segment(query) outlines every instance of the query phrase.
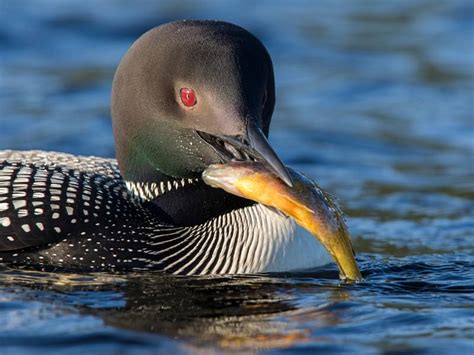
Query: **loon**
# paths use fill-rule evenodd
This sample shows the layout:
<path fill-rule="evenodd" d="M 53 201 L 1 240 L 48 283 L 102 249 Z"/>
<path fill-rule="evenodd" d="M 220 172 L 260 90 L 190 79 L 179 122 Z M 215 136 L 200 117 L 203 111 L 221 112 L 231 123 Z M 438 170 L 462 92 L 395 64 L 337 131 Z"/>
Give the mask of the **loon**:
<path fill-rule="evenodd" d="M 253 35 L 239 26 L 219 21 L 178 21 L 156 27 L 142 35 L 129 49 L 118 66 L 112 85 L 111 112 L 117 160 L 40 151 L 0 151 L 0 263 L 43 270 L 127 271 L 154 270 L 183 275 L 248 273 L 297 270 L 328 263 L 330 258 L 312 236 L 296 230 L 295 222 L 277 210 L 208 186 L 202 181 L 201 174 L 209 165 L 233 160 L 262 162 L 287 184 L 292 185 L 290 174 L 267 140 L 275 102 L 274 74 L 271 59 L 263 44 Z"/>

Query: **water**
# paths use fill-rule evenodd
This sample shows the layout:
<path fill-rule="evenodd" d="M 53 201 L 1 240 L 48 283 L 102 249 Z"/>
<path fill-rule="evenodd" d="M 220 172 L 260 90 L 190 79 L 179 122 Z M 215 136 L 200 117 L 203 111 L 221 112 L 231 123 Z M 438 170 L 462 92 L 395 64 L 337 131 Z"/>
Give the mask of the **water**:
<path fill-rule="evenodd" d="M 301 1 L 289 2 L 189 1 L 22 1 L 4 0 L 0 4 L 0 149 L 39 149 L 105 156 L 114 156 L 108 105 L 111 80 L 117 63 L 133 40 L 146 30 L 158 24 L 180 18 L 216 18 L 238 23 L 257 35 L 269 49 L 275 65 L 278 101 L 270 140 L 284 161 L 314 177 L 319 184 L 338 197 L 348 219 L 365 282 L 356 285 L 340 284 L 334 265 L 300 274 L 197 278 L 167 277 L 156 274 L 110 275 L 101 274 L 71 275 L 2 269 L 0 275 L 0 353 L 122 353 L 259 351 L 323 351 L 338 353 L 474 353 L 474 5 L 469 1 Z"/>

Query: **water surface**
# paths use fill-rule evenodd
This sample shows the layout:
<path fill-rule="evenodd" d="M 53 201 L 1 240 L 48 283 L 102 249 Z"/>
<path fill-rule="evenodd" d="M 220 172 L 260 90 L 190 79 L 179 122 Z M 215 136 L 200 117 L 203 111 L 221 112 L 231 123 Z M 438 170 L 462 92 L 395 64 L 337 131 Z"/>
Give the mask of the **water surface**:
<path fill-rule="evenodd" d="M 122 54 L 141 33 L 160 23 L 183 18 L 222 19 L 240 24 L 258 36 L 268 48 L 274 62 L 277 87 L 277 103 L 271 137 L 272 144 L 286 163 L 307 173 L 339 199 L 352 232 L 364 281 L 358 284 L 340 284 L 334 265 L 304 273 L 223 277 L 169 277 L 153 273 L 124 275 L 90 274 L 52 274 L 4 268 L 0 270 L 0 353 L 82 352 L 87 353 L 134 353 L 214 351 L 323 351 L 338 353 L 472 353 L 474 342 L 474 7 L 471 1 L 295 1 L 290 3 L 282 1 L 182 1 L 4 1 L 0 5 L 0 149 L 39 149 L 112 157 L 114 152 L 108 104 L 112 76 Z"/>

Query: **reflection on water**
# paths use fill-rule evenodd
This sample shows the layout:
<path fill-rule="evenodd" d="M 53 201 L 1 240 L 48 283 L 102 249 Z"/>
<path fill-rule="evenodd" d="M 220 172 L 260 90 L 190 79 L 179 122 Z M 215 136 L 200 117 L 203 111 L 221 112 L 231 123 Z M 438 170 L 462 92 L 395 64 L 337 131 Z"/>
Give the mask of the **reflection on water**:
<path fill-rule="evenodd" d="M 135 275 L 66 275 L 4 269 L 0 274 L 0 351 L 35 353 L 93 352 L 185 352 L 223 349 L 252 350 L 259 349 L 322 350 L 339 353 L 409 352 L 472 353 L 474 338 L 474 241 L 474 85 L 474 5 L 469 0 L 374 2 L 295 1 L 290 3 L 275 1 L 156 1 L 28 0 L 0 2 L 0 116 L 0 149 L 44 149 L 91 155 L 114 156 L 108 105 L 111 81 L 117 63 L 132 41 L 146 30 L 158 24 L 179 18 L 219 18 L 243 25 L 263 40 L 274 60 L 277 89 L 277 105 L 270 139 L 285 162 L 311 175 L 322 186 L 339 198 L 355 240 L 365 281 L 355 285 L 339 283 L 335 267 L 295 274 L 207 278 L 173 278 L 155 274 Z"/>
<path fill-rule="evenodd" d="M 275 349 L 292 347 L 336 351 L 346 349 L 349 343 L 352 350 L 368 350 L 373 346 L 397 350 L 417 350 L 416 342 L 408 344 L 406 338 L 418 341 L 439 331 L 455 338 L 449 340 L 435 339 L 436 346 L 445 347 L 455 344 L 462 350 L 465 345 L 461 338 L 474 336 L 472 327 L 474 283 L 473 279 L 474 261 L 472 256 L 458 255 L 446 258 L 429 256 L 386 260 L 380 257 L 362 256 L 360 261 L 365 280 L 358 284 L 339 284 L 336 268 L 296 274 L 210 277 L 173 277 L 156 274 L 108 275 L 104 274 L 78 275 L 23 271 L 4 269 L 0 277 L 2 301 L 5 306 L 0 312 L 7 321 L 0 341 L 5 346 L 11 346 L 27 336 L 31 348 L 48 346 L 64 336 L 63 344 L 86 340 L 91 350 L 104 343 L 114 343 L 107 331 L 110 327 L 126 330 L 118 333 L 124 343 L 132 347 L 186 344 L 179 349 L 205 349 L 214 345 L 226 350 Z M 31 334 L 32 330 L 44 324 L 54 324 L 53 329 Z M 149 339 L 142 335 L 156 332 L 161 337 Z M 128 340 L 141 333 L 133 343 Z M 16 337 L 8 337 L 15 332 Z"/>

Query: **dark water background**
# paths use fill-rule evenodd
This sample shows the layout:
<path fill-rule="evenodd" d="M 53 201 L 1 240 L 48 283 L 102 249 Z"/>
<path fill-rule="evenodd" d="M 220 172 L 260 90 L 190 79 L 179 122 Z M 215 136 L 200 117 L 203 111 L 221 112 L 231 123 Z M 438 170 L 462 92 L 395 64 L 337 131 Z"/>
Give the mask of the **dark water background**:
<path fill-rule="evenodd" d="M 338 197 L 347 216 L 365 281 L 356 285 L 339 284 L 334 266 L 301 274 L 198 278 L 175 278 L 156 275 L 78 275 L 50 274 L 2 269 L 0 276 L 0 353 L 123 353 L 257 351 L 323 351 L 338 353 L 474 353 L 474 3 L 470 1 L 230 1 L 28 1 L 0 0 L 0 148 L 57 150 L 79 154 L 110 156 L 114 154 L 108 103 L 112 76 L 119 60 L 133 40 L 148 29 L 164 22 L 185 18 L 223 19 L 245 26 L 266 44 L 274 60 L 278 98 L 271 138 L 272 143 L 285 162 L 312 175 L 321 185 Z"/>

